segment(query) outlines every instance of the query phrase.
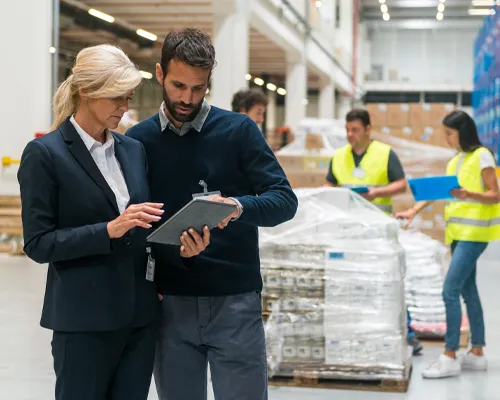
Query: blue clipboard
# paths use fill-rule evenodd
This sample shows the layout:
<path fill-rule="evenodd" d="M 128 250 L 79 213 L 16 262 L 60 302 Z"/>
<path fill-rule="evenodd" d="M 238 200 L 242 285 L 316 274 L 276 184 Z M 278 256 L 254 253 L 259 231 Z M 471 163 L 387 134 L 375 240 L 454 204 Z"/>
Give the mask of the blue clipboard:
<path fill-rule="evenodd" d="M 449 175 L 445 176 L 438 176 L 410 179 L 408 182 L 411 190 L 416 201 L 428 201 L 454 199 L 450 192 L 454 189 L 460 188 L 457 176 L 453 175 Z"/>

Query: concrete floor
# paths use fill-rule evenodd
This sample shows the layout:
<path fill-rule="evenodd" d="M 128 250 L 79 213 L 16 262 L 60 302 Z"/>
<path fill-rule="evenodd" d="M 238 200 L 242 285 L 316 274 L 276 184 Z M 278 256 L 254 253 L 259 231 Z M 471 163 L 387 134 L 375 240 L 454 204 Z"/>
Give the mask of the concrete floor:
<path fill-rule="evenodd" d="M 0 254 L 0 400 L 46 400 L 53 399 L 54 380 L 50 347 L 51 332 L 38 327 L 45 282 L 46 267 L 34 263 L 23 257 L 10 258 Z M 436 381 L 423 381 L 420 373 L 432 359 L 439 355 L 441 349 L 437 347 L 425 348 L 424 355 L 414 360 L 414 371 L 408 394 L 397 394 L 310 389 L 270 388 L 269 400 L 322 400 L 331 399 L 354 400 L 420 400 L 424 399 L 457 400 L 491 400 L 500 399 L 500 314 L 497 310 L 498 302 L 497 292 L 500 287 L 500 244 L 490 247 L 481 260 L 479 272 L 479 284 L 485 312 L 490 370 L 486 373 L 467 373 L 458 378 Z M 155 391 L 152 386 L 150 400 L 158 400 Z M 210 389 L 209 399 L 215 399 Z"/>

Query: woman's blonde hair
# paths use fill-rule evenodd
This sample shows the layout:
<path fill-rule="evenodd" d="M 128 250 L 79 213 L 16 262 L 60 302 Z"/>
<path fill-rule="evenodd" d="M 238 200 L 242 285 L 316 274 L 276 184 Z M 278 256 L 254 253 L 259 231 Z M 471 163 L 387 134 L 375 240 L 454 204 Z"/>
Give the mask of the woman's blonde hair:
<path fill-rule="evenodd" d="M 53 106 L 55 117 L 51 130 L 55 130 L 70 116 L 77 110 L 80 100 L 79 90 L 83 90 L 88 98 L 116 98 L 122 96 L 138 87 L 142 80 L 142 76 L 139 70 L 122 50 L 112 45 L 99 45 L 83 49 L 78 54 L 70 76 L 60 85 L 53 99 Z"/>

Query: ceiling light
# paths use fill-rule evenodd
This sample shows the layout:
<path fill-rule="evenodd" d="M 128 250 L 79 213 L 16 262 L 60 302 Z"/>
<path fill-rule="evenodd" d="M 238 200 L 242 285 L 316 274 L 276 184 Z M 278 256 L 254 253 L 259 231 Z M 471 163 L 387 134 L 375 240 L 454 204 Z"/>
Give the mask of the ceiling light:
<path fill-rule="evenodd" d="M 388 11 L 388 6 L 386 4 L 382 4 L 380 8 L 381 8 L 382 13 L 387 13 Z"/>
<path fill-rule="evenodd" d="M 254 83 L 258 85 L 259 86 L 263 86 L 264 84 L 264 80 L 260 78 L 259 79 L 258 77 L 254 79 Z"/>
<path fill-rule="evenodd" d="M 390 15 L 388 13 L 384 13 L 383 15 L 383 19 L 386 21 L 389 21 L 390 19 Z"/>
<path fill-rule="evenodd" d="M 315 3 L 316 7 L 319 8 L 322 6 L 322 1 L 318 0 L 316 0 Z"/>
<path fill-rule="evenodd" d="M 251 80 L 252 76 L 251 75 L 247 73 L 245 76 L 245 78 L 247 81 Z"/>
<path fill-rule="evenodd" d="M 111 16 L 95 9 L 92 8 L 88 10 L 88 13 L 93 16 L 108 22 L 111 23 L 113 23 L 115 19 Z"/>
<path fill-rule="evenodd" d="M 494 0 L 472 0 L 472 6 L 486 6 L 486 7 L 490 6 L 494 6 L 496 5 L 496 1 Z"/>
<path fill-rule="evenodd" d="M 436 19 L 439 21 L 443 20 L 444 16 L 442 12 L 438 12 L 436 16 Z"/>
<path fill-rule="evenodd" d="M 49 48 L 49 51 L 51 54 L 55 54 L 56 52 L 56 48 L 52 46 Z"/>
<path fill-rule="evenodd" d="M 157 36 L 154 34 L 149 32 L 142 29 L 138 29 L 136 32 L 138 35 L 143 37 L 152 41 L 156 41 L 157 40 Z"/>
<path fill-rule="evenodd" d="M 470 9 L 468 10 L 468 14 L 472 16 L 478 16 L 495 15 L 496 11 L 493 9 L 489 9 L 486 8 L 482 9 Z"/>
<path fill-rule="evenodd" d="M 385 0 L 379 0 L 380 3 L 383 4 L 387 1 Z"/>
<path fill-rule="evenodd" d="M 444 13 L 445 7 L 444 3 L 440 3 L 439 5 L 438 3 L 438 11 L 442 13 L 443 11 Z"/>
<path fill-rule="evenodd" d="M 286 91 L 284 88 L 278 88 L 277 91 L 277 93 L 283 96 L 286 95 L 287 92 Z"/>
<path fill-rule="evenodd" d="M 276 91 L 277 87 L 277 86 L 271 83 L 268 83 L 266 86 L 268 90 L 272 91 Z"/>
<path fill-rule="evenodd" d="M 145 71 L 141 70 L 140 72 L 143 78 L 148 79 L 152 79 L 153 77 L 152 73 Z"/>

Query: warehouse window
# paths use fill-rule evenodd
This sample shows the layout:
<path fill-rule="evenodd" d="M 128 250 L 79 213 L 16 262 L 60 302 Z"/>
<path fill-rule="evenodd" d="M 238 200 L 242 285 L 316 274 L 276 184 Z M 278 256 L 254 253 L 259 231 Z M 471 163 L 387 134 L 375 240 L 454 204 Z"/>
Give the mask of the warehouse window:
<path fill-rule="evenodd" d="M 462 106 L 468 107 L 472 106 L 472 92 L 462 92 Z"/>
<path fill-rule="evenodd" d="M 427 103 L 452 103 L 457 104 L 458 98 L 458 94 L 455 92 L 426 92 L 424 96 L 424 101 Z"/>
<path fill-rule="evenodd" d="M 420 100 L 420 93 L 416 92 L 367 92 L 364 97 L 365 103 L 418 103 Z"/>

